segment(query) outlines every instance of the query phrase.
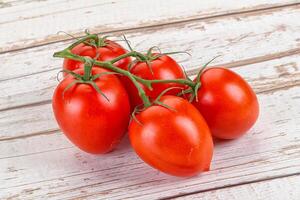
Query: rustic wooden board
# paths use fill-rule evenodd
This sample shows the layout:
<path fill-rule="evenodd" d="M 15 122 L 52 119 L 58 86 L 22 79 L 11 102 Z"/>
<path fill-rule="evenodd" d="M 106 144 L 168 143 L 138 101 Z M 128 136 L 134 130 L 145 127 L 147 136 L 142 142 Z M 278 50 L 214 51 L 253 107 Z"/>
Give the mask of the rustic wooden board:
<path fill-rule="evenodd" d="M 154 26 L 159 24 L 163 24 L 222 15 L 233 13 L 245 12 L 253 10 L 292 5 L 300 2 L 296 0 L 262 0 L 258 1 L 252 0 L 236 1 L 232 0 L 220 1 L 216 0 L 204 1 L 197 1 L 189 0 L 185 1 L 177 0 L 171 0 L 165 1 L 155 0 L 145 3 L 144 1 L 126 0 L 119 1 L 105 0 L 100 1 L 92 0 L 83 1 L 77 0 L 72 1 L 64 0 L 60 1 L 56 0 L 48 0 L 44 1 L 1 1 L 0 6 L 1 11 L 0 28 L 0 52 L 25 48 L 30 46 L 44 44 L 68 38 L 64 35 L 54 35 L 59 31 L 66 31 L 77 36 L 82 35 L 82 30 L 88 28 L 92 31 L 97 32 L 108 32 L 139 27 Z"/>
<path fill-rule="evenodd" d="M 193 199 L 210 200 L 212 199 L 217 200 L 223 200 L 227 199 L 234 200 L 241 200 L 239 199 L 248 200 L 264 200 L 268 199 L 277 200 L 281 200 L 285 199 L 292 200 L 298 200 L 300 196 L 300 191 L 299 187 L 300 183 L 300 175 L 292 176 L 270 180 L 263 181 L 244 185 L 240 185 L 233 187 L 225 188 L 213 191 L 204 192 L 177 198 L 173 199 L 182 200 L 195 200 Z"/>
<path fill-rule="evenodd" d="M 54 0 L 19 0 L 0 1 L 0 92 L 0 199 L 96 199 L 147 199 L 171 197 L 178 197 L 186 199 L 268 199 L 297 199 L 299 195 L 300 153 L 300 95 L 300 23 L 299 18 L 300 4 L 299 0 L 264 0 L 260 1 L 248 0 L 241 2 L 230 0 L 221 2 L 217 0 L 207 1 L 153 0 L 150 4 L 145 6 L 143 1 L 125 0 L 82 1 Z M 96 32 L 107 32 L 116 36 L 125 33 L 139 51 L 154 45 L 161 46 L 164 51 L 186 50 L 193 54 L 192 59 L 185 55 L 175 56 L 187 69 L 190 75 L 194 75 L 199 67 L 216 55 L 222 55 L 214 64 L 229 67 L 243 76 L 257 92 L 261 106 L 261 113 L 258 123 L 243 137 L 237 140 L 225 142 L 217 141 L 211 171 L 189 179 L 181 179 L 169 176 L 152 169 L 139 159 L 131 149 L 127 136 L 113 153 L 100 156 L 89 155 L 79 150 L 68 141 L 58 128 L 51 110 L 51 96 L 56 83 L 55 76 L 61 65 L 62 60 L 50 58 L 53 52 L 63 48 L 69 42 L 67 36 L 54 34 L 63 27 L 65 31 L 81 37 L 83 29 L 87 27 Z M 110 9 L 115 12 L 97 12 Z"/>
<path fill-rule="evenodd" d="M 90 198 L 116 198 L 138 197 L 144 194 L 143 198 L 154 198 L 170 196 L 194 192 L 273 177 L 288 175 L 300 172 L 299 143 L 300 139 L 298 133 L 300 129 L 298 121 L 300 113 L 297 109 L 300 105 L 299 96 L 300 86 L 292 87 L 291 82 L 299 81 L 299 75 L 294 77 L 299 68 L 299 60 L 297 55 L 242 67 L 232 68 L 250 81 L 259 94 L 259 99 L 262 106 L 260 118 L 257 125 L 243 138 L 229 142 L 217 142 L 212 171 L 191 179 L 179 179 L 167 176 L 150 168 L 136 157 L 132 151 L 126 138 L 118 149 L 112 153 L 104 156 L 94 156 L 86 154 L 73 147 L 58 131 L 40 130 L 40 135 L 9 139 L 1 141 L 0 172 L 1 182 L 5 182 L 0 191 L 4 198 L 11 196 L 18 195 L 23 198 L 29 198 L 50 197 L 59 199 L 66 198 L 86 196 Z M 38 120 L 28 119 L 15 118 L 15 127 L 28 133 L 32 129 L 54 125 L 50 106 L 42 109 L 38 106 L 34 107 L 27 113 L 21 107 L 17 113 L 23 113 L 23 118 L 31 113 L 42 119 L 38 122 Z M 280 80 L 277 87 L 271 87 L 276 79 Z M 4 124 L 14 124 L 5 122 L 1 126 L 1 132 L 5 131 Z M 44 114 L 50 117 L 46 120 L 42 120 Z M 13 125 L 9 132 L 14 133 Z M 6 117 L 3 119 L 14 119 L 14 117 Z M 30 122 L 41 123 L 34 125 Z"/>
<path fill-rule="evenodd" d="M 148 28 L 137 31 L 128 32 L 127 34 L 133 44 L 136 44 L 136 49 L 146 49 L 153 45 L 161 46 L 164 51 L 188 50 L 193 56 L 192 58 L 186 55 L 178 55 L 177 58 L 188 71 L 199 67 L 216 55 L 222 55 L 215 63 L 230 66 L 244 65 L 250 63 L 257 62 L 300 52 L 300 20 L 297 21 L 300 10 L 300 6 L 295 6 L 290 8 L 284 8 L 268 12 L 258 13 L 251 15 L 232 16 L 220 19 L 210 19 L 206 21 L 195 21 L 174 25 L 157 28 Z M 0 55 L 0 59 L 4 62 L 0 67 L 3 72 L 1 76 L 0 89 L 3 95 L 0 98 L 0 109 L 7 109 L 40 102 L 49 102 L 52 95 L 53 88 L 57 83 L 55 76 L 61 67 L 62 60 L 51 58 L 53 52 L 61 49 L 67 44 L 63 42 L 54 44 Z M 10 66 L 14 66 L 17 70 L 6 70 Z M 231 27 L 225 29 L 222 27 Z"/>

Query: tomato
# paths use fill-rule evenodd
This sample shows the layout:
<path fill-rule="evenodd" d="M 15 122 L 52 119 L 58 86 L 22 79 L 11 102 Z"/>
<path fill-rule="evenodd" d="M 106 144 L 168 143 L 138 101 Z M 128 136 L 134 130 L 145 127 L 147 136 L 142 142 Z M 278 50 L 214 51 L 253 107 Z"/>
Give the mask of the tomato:
<path fill-rule="evenodd" d="M 136 120 L 132 119 L 129 126 L 129 135 L 132 146 L 141 159 L 153 167 L 165 173 L 177 176 L 192 176 L 197 174 L 200 172 L 209 170 L 213 152 L 213 143 L 209 128 L 198 110 L 190 103 L 181 97 L 166 95 L 161 98 L 161 102 L 174 109 L 175 111 L 157 104 L 149 107 L 137 115 Z"/>
<path fill-rule="evenodd" d="M 55 90 L 52 103 L 55 116 L 60 128 L 69 139 L 82 150 L 91 153 L 97 154 L 109 152 L 117 145 L 127 130 L 130 117 L 130 107 L 128 95 L 117 76 L 111 74 L 109 75 L 104 75 L 96 79 L 94 82 L 109 100 L 109 101 L 89 84 L 77 83 L 65 91 L 66 87 L 76 79 L 73 76 L 69 75 L 62 80 Z M 108 71 L 107 70 L 100 68 L 92 68 L 92 75 L 97 74 Z M 84 73 L 82 68 L 74 71 L 75 73 L 82 74 Z"/>
<path fill-rule="evenodd" d="M 91 58 L 95 58 L 98 54 L 99 56 L 97 60 L 102 61 L 106 61 L 114 59 L 114 58 L 124 54 L 128 52 L 120 45 L 110 40 L 105 40 L 106 45 L 96 48 L 92 46 L 82 43 L 74 47 L 71 51 L 74 54 L 82 56 L 87 56 Z M 72 71 L 79 68 L 83 66 L 83 63 L 70 59 L 64 59 L 64 61 L 63 68 Z M 131 62 L 131 58 L 127 56 L 127 58 L 122 59 L 114 64 L 116 66 L 123 69 L 127 69 L 128 64 Z"/>
<path fill-rule="evenodd" d="M 177 62 L 170 57 L 166 55 L 162 55 L 162 56 L 149 62 L 151 64 L 149 65 L 145 62 L 138 62 L 132 66 L 130 71 L 131 73 L 140 77 L 144 79 L 151 80 L 183 79 L 186 77 L 182 69 Z M 177 83 L 152 83 L 153 90 L 149 90 L 145 85 L 140 84 L 146 93 L 146 95 L 150 97 L 150 99 L 154 99 L 163 91 L 168 88 L 173 87 L 178 87 L 185 88 L 185 86 Z M 132 107 L 142 104 L 142 101 L 135 86 L 133 85 L 131 81 L 127 79 L 126 87 L 129 94 Z M 167 92 L 166 94 L 175 95 L 181 91 L 181 89 L 174 89 Z M 151 72 L 150 67 L 152 68 L 153 73 Z M 157 54 L 153 54 L 154 57 Z"/>
<path fill-rule="evenodd" d="M 237 74 L 228 69 L 214 67 L 216 68 L 211 68 L 204 71 L 200 78 L 201 86 L 198 92 L 198 101 L 194 100 L 193 104 L 196 106 L 201 113 L 209 126 L 213 136 L 222 139 L 233 139 L 239 137 L 249 130 L 253 126 L 257 119 L 259 114 L 259 104 L 255 93 L 245 80 Z"/>

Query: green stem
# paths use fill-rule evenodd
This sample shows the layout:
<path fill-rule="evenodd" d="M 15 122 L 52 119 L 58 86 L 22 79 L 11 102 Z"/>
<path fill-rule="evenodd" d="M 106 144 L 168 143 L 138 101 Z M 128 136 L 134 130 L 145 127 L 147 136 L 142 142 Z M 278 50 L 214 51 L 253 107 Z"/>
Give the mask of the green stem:
<path fill-rule="evenodd" d="M 119 56 L 111 60 L 110 59 L 110 63 L 114 64 L 114 63 L 118 62 L 118 61 L 128 57 L 136 57 L 142 60 L 147 59 L 147 57 L 141 53 L 135 51 L 131 51 L 127 53 Z"/>
<path fill-rule="evenodd" d="M 142 99 L 145 107 L 146 108 L 152 105 L 151 104 L 151 103 L 148 96 L 147 96 L 145 92 L 137 81 L 132 75 L 130 72 L 126 71 L 127 73 L 125 75 L 127 74 L 127 76 L 133 83 L 137 89 L 139 93 L 139 95 Z"/>
<path fill-rule="evenodd" d="M 145 92 L 142 88 L 139 83 L 139 80 L 145 80 L 132 74 L 128 71 L 124 70 L 120 68 L 116 67 L 109 61 L 106 62 L 93 60 L 93 64 L 99 66 L 103 68 L 108 69 L 123 75 L 127 76 L 133 83 L 136 87 L 139 93 L 139 94 L 143 101 L 145 107 L 147 107 L 151 106 L 151 103 Z M 83 62 L 86 62 L 86 58 L 76 55 L 70 52 L 71 51 L 67 49 L 62 51 L 54 53 L 54 57 L 68 58 L 71 59 Z"/>
<path fill-rule="evenodd" d="M 195 85 L 196 84 L 192 81 L 185 79 L 169 79 L 167 80 L 142 80 L 144 81 L 152 83 L 150 84 L 155 83 L 178 83 L 183 85 L 187 85 L 191 87 L 194 87 Z"/>
<path fill-rule="evenodd" d="M 93 65 L 91 60 L 87 59 L 85 59 L 84 70 L 83 80 L 85 81 L 89 81 L 91 78 L 91 73 L 92 67 Z"/>
<path fill-rule="evenodd" d="M 68 47 L 65 49 L 70 50 L 71 50 L 76 46 L 81 43 L 85 42 L 87 40 L 92 39 L 96 41 L 97 43 L 99 39 L 97 35 L 95 34 L 90 34 L 78 40 L 72 44 Z"/>
<path fill-rule="evenodd" d="M 153 83 L 177 83 L 189 86 L 194 89 L 197 85 L 193 81 L 186 79 L 161 80 L 147 80 L 139 77 L 133 74 L 126 70 L 124 70 L 113 65 L 116 62 L 127 57 L 135 57 L 141 60 L 147 60 L 147 56 L 135 51 L 131 51 L 127 53 L 117 57 L 109 61 L 99 61 L 91 58 L 89 59 L 72 53 L 71 51 L 74 47 L 83 42 L 90 39 L 97 41 L 99 40 L 98 36 L 94 34 L 90 34 L 77 41 L 64 50 L 59 52 L 55 52 L 53 56 L 56 57 L 66 58 L 78 61 L 85 63 L 90 66 L 85 66 L 84 80 L 89 80 L 91 76 L 91 70 L 93 65 L 99 66 L 106 69 L 113 71 L 126 76 L 131 80 L 137 89 L 142 100 L 146 108 L 151 106 L 151 102 L 139 83 L 140 83 L 151 89 Z"/>

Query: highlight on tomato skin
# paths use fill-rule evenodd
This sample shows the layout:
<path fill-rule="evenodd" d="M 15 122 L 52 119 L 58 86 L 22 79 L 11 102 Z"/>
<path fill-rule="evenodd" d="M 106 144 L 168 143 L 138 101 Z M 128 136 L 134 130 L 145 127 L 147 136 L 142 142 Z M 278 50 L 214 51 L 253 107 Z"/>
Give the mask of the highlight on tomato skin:
<path fill-rule="evenodd" d="M 155 105 L 151 106 L 137 115 L 135 120 L 131 120 L 129 127 L 129 134 L 131 145 L 140 158 L 153 167 L 163 172 L 174 176 L 187 177 L 196 175 L 209 169 L 213 153 L 213 143 L 210 131 L 205 121 L 197 109 L 193 105 L 183 98 L 169 95 L 161 97 L 161 102 L 174 109 L 171 110 L 160 105 Z"/>
<path fill-rule="evenodd" d="M 89 84 L 75 84 L 67 90 L 66 89 L 76 78 L 70 75 L 69 75 L 62 80 L 57 87 L 53 95 L 52 104 L 54 114 L 58 124 L 64 134 L 68 137 L 70 141 L 82 150 L 89 153 L 96 154 L 101 154 L 106 153 L 114 149 L 126 133 L 130 117 L 130 105 L 127 93 L 116 75 L 110 74 L 108 75 L 104 75 L 94 80 L 94 82 L 109 100 L 109 101 Z M 92 68 L 92 75 L 100 74 L 109 71 L 102 68 Z M 84 69 L 78 69 L 73 72 L 81 75 L 84 73 Z"/>
<path fill-rule="evenodd" d="M 201 113 L 205 119 L 214 137 L 221 139 L 234 139 L 239 137 L 246 133 L 255 123 L 259 114 L 259 105 L 256 94 L 247 82 L 240 76 L 236 73 L 228 69 L 219 67 L 214 67 L 205 70 L 201 75 L 200 79 L 201 85 L 200 89 L 198 91 L 198 100 L 194 99 L 193 104 Z"/>

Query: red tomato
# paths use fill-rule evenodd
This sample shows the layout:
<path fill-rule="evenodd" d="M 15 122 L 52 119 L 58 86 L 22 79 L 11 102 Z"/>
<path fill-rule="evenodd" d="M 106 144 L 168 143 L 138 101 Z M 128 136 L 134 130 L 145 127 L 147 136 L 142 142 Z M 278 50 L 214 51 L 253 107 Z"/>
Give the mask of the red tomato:
<path fill-rule="evenodd" d="M 131 120 L 129 127 L 129 134 L 131 143 L 134 149 L 141 159 L 153 167 L 165 173 L 177 176 L 190 176 L 198 174 L 200 172 L 209 170 L 213 152 L 213 144 L 210 131 L 205 121 L 197 109 L 193 105 L 183 98 L 168 95 L 161 98 L 161 102 L 175 109 L 176 111 L 157 105 L 151 106 L 136 116 L 138 122 L 135 120 Z"/>
<path fill-rule="evenodd" d="M 154 60 L 150 61 L 150 66 L 152 67 L 153 75 L 150 69 L 146 62 L 138 62 L 132 66 L 130 72 L 144 79 L 151 80 L 181 79 L 185 79 L 185 75 L 182 69 L 177 62 L 170 57 L 166 55 L 162 55 L 162 56 Z M 152 83 L 153 90 L 150 91 L 147 87 L 141 84 L 142 88 L 144 89 L 146 93 L 151 99 L 155 99 L 161 92 L 168 88 L 173 87 L 180 87 L 185 88 L 185 86 L 180 84 L 174 83 Z M 127 90 L 129 94 L 132 107 L 142 104 L 142 101 L 135 86 L 133 85 L 131 81 L 127 81 Z M 175 95 L 182 90 L 178 89 L 175 89 L 167 92 L 166 94 Z"/>
<path fill-rule="evenodd" d="M 76 79 L 73 76 L 69 75 L 58 85 L 54 93 L 52 103 L 55 116 L 60 127 L 66 136 L 76 145 L 81 149 L 87 152 L 96 154 L 109 152 L 118 144 L 122 137 L 126 132 L 130 117 L 130 108 L 128 96 L 124 88 L 118 78 L 114 75 L 104 75 L 94 81 L 103 93 L 105 94 L 109 101 L 99 93 L 89 84 L 75 84 L 63 93 L 63 92 L 68 85 Z M 92 75 L 107 71 L 107 70 L 99 68 L 92 69 Z M 75 73 L 82 74 L 84 73 L 82 68 L 74 71 Z"/>
<path fill-rule="evenodd" d="M 82 56 L 87 56 L 91 58 L 95 58 L 98 52 L 99 57 L 98 58 L 99 61 L 107 61 L 124 54 L 128 52 L 120 45 L 115 42 L 109 40 L 105 40 L 106 44 L 105 46 L 100 47 L 96 48 L 92 46 L 82 43 L 73 48 L 71 52 L 74 54 Z M 64 61 L 63 68 L 72 71 L 79 68 L 83 66 L 83 63 L 70 59 L 64 59 Z M 127 69 L 128 64 L 131 62 L 131 58 L 127 57 L 115 63 L 114 65 L 118 67 L 123 69 Z"/>
<path fill-rule="evenodd" d="M 196 106 L 203 116 L 208 124 L 213 135 L 214 136 L 221 139 L 233 139 L 239 137 L 251 128 L 257 120 L 259 112 L 259 107 L 256 95 L 246 81 L 237 74 L 228 69 L 222 68 L 211 68 L 204 71 L 200 78 L 201 86 L 198 92 L 198 101 L 194 100 L 193 104 Z"/>

